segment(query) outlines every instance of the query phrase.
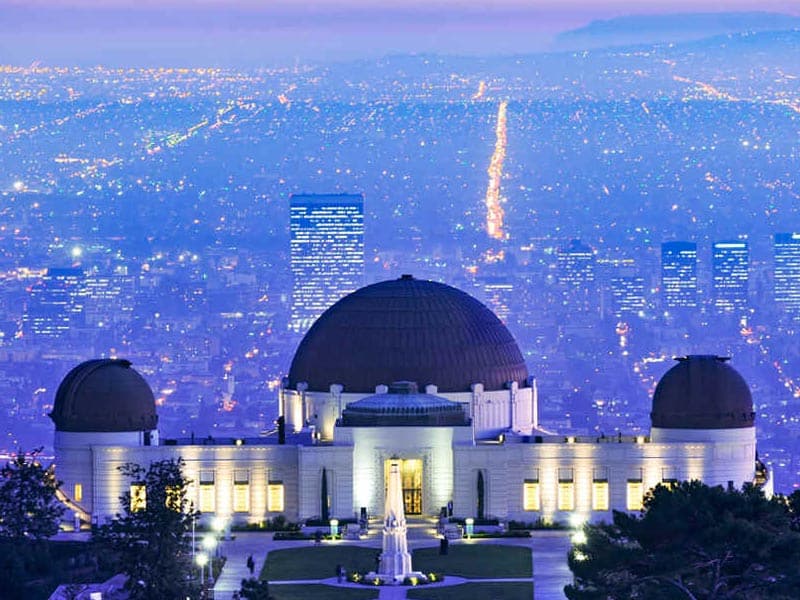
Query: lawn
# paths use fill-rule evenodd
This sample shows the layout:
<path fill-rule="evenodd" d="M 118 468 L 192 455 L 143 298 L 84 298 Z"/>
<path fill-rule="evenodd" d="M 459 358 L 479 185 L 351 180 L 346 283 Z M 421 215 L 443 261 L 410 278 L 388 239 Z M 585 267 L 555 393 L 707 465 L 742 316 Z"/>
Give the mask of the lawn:
<path fill-rule="evenodd" d="M 407 590 L 407 598 L 415 600 L 463 600 L 467 598 L 477 598 L 497 600 L 530 600 L 533 595 L 532 583 L 514 582 L 510 583 L 471 583 L 448 587 L 428 589 L 424 588 L 416 588 Z"/>
<path fill-rule="evenodd" d="M 381 550 L 374 548 L 369 548 L 337 544 L 305 547 L 271 551 L 268 555 L 266 563 L 260 574 L 260 578 L 273 581 L 282 580 L 300 580 L 329 578 L 336 576 L 336 566 L 341 564 L 348 572 L 355 571 L 363 572 L 374 571 L 376 564 L 375 557 Z"/>
<path fill-rule="evenodd" d="M 532 577 L 531 550 L 525 547 L 480 543 L 482 544 L 451 544 L 447 555 L 439 555 L 439 547 L 418 549 L 413 552 L 412 563 L 414 570 L 441 573 L 469 578 L 517 578 Z"/>
<path fill-rule="evenodd" d="M 378 589 L 367 588 L 363 589 L 339 588 L 316 584 L 310 585 L 295 585 L 270 585 L 269 589 L 270 597 L 275 600 L 373 600 L 377 598 L 379 593 Z"/>

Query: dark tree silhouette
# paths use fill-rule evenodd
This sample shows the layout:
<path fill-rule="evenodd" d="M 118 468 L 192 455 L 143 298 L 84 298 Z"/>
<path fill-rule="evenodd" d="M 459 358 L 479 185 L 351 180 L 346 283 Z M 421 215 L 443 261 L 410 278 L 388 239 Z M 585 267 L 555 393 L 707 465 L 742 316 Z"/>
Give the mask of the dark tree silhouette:
<path fill-rule="evenodd" d="M 766 498 L 760 489 L 748 485 L 742 490 L 727 490 L 693 481 L 681 483 L 672 488 L 659 485 L 647 495 L 640 516 L 614 511 L 612 524 L 584 525 L 585 540 L 574 545 L 569 554 L 569 565 L 574 575 L 574 583 L 565 587 L 566 596 L 572 600 L 619 598 L 675 599 L 680 598 L 694 600 L 731 599 L 744 600 L 796 598 L 800 575 L 800 534 L 792 529 L 792 516 L 789 502 L 784 497 Z"/>
<path fill-rule="evenodd" d="M 321 519 L 326 523 L 330 517 L 330 510 L 328 496 L 328 486 L 326 469 L 323 467 L 321 478 Z"/>
<path fill-rule="evenodd" d="M 54 476 L 52 470 L 44 468 L 38 459 L 41 448 L 28 453 L 19 450 L 0 470 L 0 538 L 8 540 L 45 539 L 57 533 L 59 521 L 65 510 L 64 505 L 56 498 L 59 485 Z"/>
<path fill-rule="evenodd" d="M 483 471 L 478 471 L 477 478 L 477 515 L 476 515 L 479 520 L 485 519 L 485 484 L 484 480 Z"/>
<path fill-rule="evenodd" d="M 190 482 L 183 474 L 183 459 L 154 461 L 147 469 L 137 464 L 129 463 L 119 468 L 122 474 L 140 490 L 144 490 L 143 496 L 126 491 L 120 498 L 123 512 L 110 522 L 96 530 L 94 540 L 117 559 L 119 570 L 129 576 L 127 587 L 133 600 L 170 600 L 195 595 L 198 587 L 192 576 L 194 571 L 191 561 L 191 522 L 198 516 L 187 497 L 187 488 Z"/>

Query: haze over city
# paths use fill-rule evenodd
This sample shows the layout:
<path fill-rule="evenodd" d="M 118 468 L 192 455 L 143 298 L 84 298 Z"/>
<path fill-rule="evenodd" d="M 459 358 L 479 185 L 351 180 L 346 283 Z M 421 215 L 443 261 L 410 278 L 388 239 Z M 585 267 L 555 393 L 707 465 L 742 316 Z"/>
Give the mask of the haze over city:
<path fill-rule="evenodd" d="M 758 461 L 777 493 L 800 489 L 800 352 L 796 342 L 800 318 L 800 9 L 796 2 L 458 1 L 377 3 L 368 1 L 258 2 L 36 0 L 0 3 L 0 440 L 1 454 L 39 447 L 52 458 L 55 433 L 76 431 L 56 393 L 68 372 L 91 359 L 127 359 L 153 392 L 159 432 L 142 445 L 192 446 L 200 439 L 239 446 L 272 443 L 288 424 L 291 445 L 333 444 L 333 429 L 360 423 L 358 415 L 309 410 L 304 392 L 342 394 L 325 383 L 317 390 L 298 374 L 307 332 L 328 307 L 364 286 L 452 286 L 483 303 L 502 323 L 491 336 L 509 333 L 521 356 L 515 375 L 486 393 L 523 390 L 528 412 L 511 416 L 522 444 L 533 446 L 557 431 L 559 443 L 651 444 L 656 386 L 679 357 L 696 356 L 735 367 L 752 395 Z M 412 514 L 437 513 L 455 493 L 429 500 L 417 483 Z M 471 439 L 502 446 L 508 434 L 481 424 L 475 412 Z M 284 507 L 284 481 L 271 476 L 263 482 L 276 506 Z M 396 393 L 455 393 L 420 380 Z M 357 491 L 344 512 L 378 501 Z M 539 494 L 539 472 L 524 479 L 525 494 Z M 640 478 L 625 475 L 626 490 L 645 494 Z M 356 362 L 370 359 L 338 340 Z M 422 467 L 414 463 L 405 475 L 422 480 Z M 553 485 L 574 482 L 556 468 Z M 610 476 L 593 476 L 607 495 Z M 538 500 L 525 500 L 526 511 L 540 511 Z M 659 481 L 679 479 L 665 466 Z"/>

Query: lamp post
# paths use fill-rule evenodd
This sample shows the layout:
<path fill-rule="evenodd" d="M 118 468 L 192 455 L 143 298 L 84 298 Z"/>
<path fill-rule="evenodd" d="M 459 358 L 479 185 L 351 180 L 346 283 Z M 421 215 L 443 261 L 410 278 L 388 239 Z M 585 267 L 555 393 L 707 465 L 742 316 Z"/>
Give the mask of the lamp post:
<path fill-rule="evenodd" d="M 209 534 L 209 535 L 204 536 L 202 543 L 203 547 L 208 553 L 210 556 L 214 556 L 216 554 L 212 554 L 217 546 L 217 538 L 213 535 Z M 212 578 L 212 574 L 213 560 L 208 560 L 209 568 L 209 580 L 213 579 Z"/>
<path fill-rule="evenodd" d="M 204 584 L 204 570 L 205 566 L 208 562 L 208 556 L 204 553 L 200 553 L 196 555 L 195 560 L 196 564 L 200 567 L 200 581 L 202 588 Z"/>
<path fill-rule="evenodd" d="M 193 513 L 192 520 L 192 529 L 191 533 L 192 537 L 192 561 L 194 562 L 196 555 L 196 521 L 197 515 Z"/>
<path fill-rule="evenodd" d="M 469 517 L 465 519 L 466 531 L 467 539 L 471 539 L 472 536 L 474 531 L 474 519 L 471 517 Z"/>

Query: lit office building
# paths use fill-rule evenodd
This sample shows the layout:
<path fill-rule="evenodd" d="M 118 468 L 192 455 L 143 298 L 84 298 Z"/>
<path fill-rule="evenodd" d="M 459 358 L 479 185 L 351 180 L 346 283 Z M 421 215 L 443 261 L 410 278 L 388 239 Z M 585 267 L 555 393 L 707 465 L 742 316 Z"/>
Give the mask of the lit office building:
<path fill-rule="evenodd" d="M 621 273 L 618 276 L 612 277 L 610 282 L 612 305 L 612 310 L 615 317 L 620 318 L 626 315 L 638 315 L 644 311 L 646 304 L 644 293 L 644 281 L 643 277 L 633 274 Z"/>
<path fill-rule="evenodd" d="M 749 257 L 749 248 L 747 242 L 739 241 L 714 242 L 712 250 L 712 277 L 713 303 L 716 310 L 720 312 L 739 312 L 745 309 L 748 303 Z"/>
<path fill-rule="evenodd" d="M 568 246 L 558 250 L 557 259 L 559 284 L 564 289 L 565 299 L 565 304 L 577 309 L 589 309 L 595 300 L 595 253 L 593 249 L 579 240 L 572 240 Z"/>
<path fill-rule="evenodd" d="M 23 330 L 28 335 L 45 338 L 56 338 L 63 337 L 73 328 L 83 325 L 84 299 L 84 272 L 78 268 L 50 268 L 42 278 L 30 288 L 30 293 L 23 317 Z"/>
<path fill-rule="evenodd" d="M 295 194 L 290 197 L 290 253 L 293 282 L 290 328 L 296 332 L 304 333 L 329 306 L 344 296 L 356 290 L 363 284 L 364 270 L 364 198 L 361 194 L 319 195 L 303 195 Z"/>
<path fill-rule="evenodd" d="M 777 233 L 774 239 L 774 291 L 776 304 L 780 309 L 796 318 L 800 317 L 800 233 Z"/>
<path fill-rule="evenodd" d="M 661 273 L 662 295 L 662 308 L 666 311 L 673 309 L 697 307 L 697 247 L 695 243 L 675 241 L 662 243 L 662 266 Z"/>

